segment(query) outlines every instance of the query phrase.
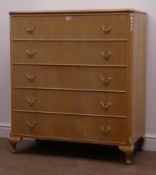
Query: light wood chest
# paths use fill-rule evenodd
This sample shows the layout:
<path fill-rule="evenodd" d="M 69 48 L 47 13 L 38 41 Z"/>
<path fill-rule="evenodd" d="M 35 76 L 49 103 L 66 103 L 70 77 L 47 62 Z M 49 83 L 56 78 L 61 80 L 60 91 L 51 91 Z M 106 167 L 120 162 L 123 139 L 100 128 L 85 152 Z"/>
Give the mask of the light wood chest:
<path fill-rule="evenodd" d="M 11 24 L 11 65 L 12 87 L 12 122 L 10 142 L 16 152 L 16 144 L 24 137 L 39 139 L 62 140 L 66 141 L 92 143 L 118 146 L 120 150 L 124 152 L 126 157 L 126 163 L 131 163 L 131 159 L 134 149 L 134 144 L 143 139 L 144 135 L 145 70 L 146 40 L 146 13 L 130 10 L 112 10 L 104 11 L 101 10 L 97 11 L 79 11 L 45 12 L 10 12 Z"/>

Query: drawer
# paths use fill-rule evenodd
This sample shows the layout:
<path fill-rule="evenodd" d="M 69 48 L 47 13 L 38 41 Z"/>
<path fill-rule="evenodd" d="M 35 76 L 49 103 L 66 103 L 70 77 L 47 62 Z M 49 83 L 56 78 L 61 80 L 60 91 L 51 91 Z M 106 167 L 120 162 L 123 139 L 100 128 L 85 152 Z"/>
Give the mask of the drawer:
<path fill-rule="evenodd" d="M 127 95 L 126 93 L 110 93 L 98 92 L 76 91 L 52 90 L 46 90 L 18 89 L 14 89 L 13 92 L 14 93 L 13 98 L 13 109 L 16 110 L 22 110 L 31 111 L 29 110 L 38 111 L 56 112 L 67 113 L 88 114 L 97 115 L 95 114 L 104 115 L 126 115 L 127 111 L 127 103 L 126 99 Z"/>
<path fill-rule="evenodd" d="M 18 42 L 14 42 L 12 53 L 13 55 L 13 63 L 17 63 L 38 64 L 75 64 L 104 65 L 123 65 L 127 64 L 127 44 L 124 42 L 27 42 L 22 41 Z"/>
<path fill-rule="evenodd" d="M 67 15 L 69 16 L 64 15 L 38 16 L 36 15 L 35 17 L 31 16 L 17 16 L 12 17 L 11 25 L 12 37 L 15 39 L 21 38 L 34 39 L 40 39 L 38 38 L 45 39 L 72 39 L 76 38 L 91 39 L 101 38 L 105 39 L 110 38 L 118 38 L 116 39 L 123 38 L 128 38 L 128 34 L 129 28 L 128 30 L 129 22 L 129 15 L 127 14 L 101 14 L 97 15 Z"/>
<path fill-rule="evenodd" d="M 13 78 L 14 80 L 14 86 L 23 87 L 30 87 L 51 88 L 73 89 L 78 89 L 99 90 L 126 90 L 127 80 L 127 69 L 125 68 L 120 68 L 98 67 L 82 67 L 76 66 L 78 67 L 62 66 L 37 66 L 19 65 L 15 65 L 14 68 Z"/>
<path fill-rule="evenodd" d="M 121 143 L 126 143 L 127 141 L 128 129 L 128 125 L 126 120 L 124 119 L 108 119 L 101 117 L 97 118 L 93 117 L 79 117 L 75 116 L 55 115 L 45 114 L 47 115 L 39 114 L 25 113 L 15 112 L 13 116 L 14 119 L 12 125 L 12 133 L 15 135 L 21 135 L 32 137 L 39 137 L 63 140 L 66 140 L 75 141 L 73 140 L 80 141 L 98 143 L 112 143 L 116 144 Z"/>

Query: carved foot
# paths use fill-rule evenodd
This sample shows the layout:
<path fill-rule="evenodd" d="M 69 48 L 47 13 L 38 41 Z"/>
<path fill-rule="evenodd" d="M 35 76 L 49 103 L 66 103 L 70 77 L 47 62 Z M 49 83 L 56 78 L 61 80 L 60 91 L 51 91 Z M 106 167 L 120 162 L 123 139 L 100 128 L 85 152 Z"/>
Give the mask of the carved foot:
<path fill-rule="evenodd" d="M 134 146 L 132 145 L 130 146 L 119 146 L 119 150 L 121 150 L 125 155 L 125 163 L 129 165 L 130 164 L 132 163 L 132 157 L 134 150 Z"/>
<path fill-rule="evenodd" d="M 12 152 L 15 153 L 17 152 L 17 143 L 22 140 L 22 137 L 11 136 L 9 140 L 12 147 Z"/>

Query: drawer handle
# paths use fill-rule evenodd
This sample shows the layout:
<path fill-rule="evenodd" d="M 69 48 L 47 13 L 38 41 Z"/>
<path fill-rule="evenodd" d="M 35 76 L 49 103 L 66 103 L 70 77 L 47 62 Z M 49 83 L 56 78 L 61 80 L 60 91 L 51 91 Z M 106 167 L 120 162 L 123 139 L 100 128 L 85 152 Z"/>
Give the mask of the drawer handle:
<path fill-rule="evenodd" d="M 105 104 L 102 100 L 100 103 L 102 107 L 105 111 L 108 111 L 112 105 L 110 102 L 106 103 Z"/>
<path fill-rule="evenodd" d="M 33 106 L 31 105 L 35 104 L 36 100 L 36 98 L 31 98 L 30 97 L 26 98 L 26 99 L 30 106 Z"/>
<path fill-rule="evenodd" d="M 109 85 L 110 81 L 111 83 L 112 77 L 109 77 L 105 78 L 102 76 L 101 75 L 100 79 L 104 84 L 105 85 Z"/>
<path fill-rule="evenodd" d="M 26 50 L 25 52 L 30 58 L 34 57 L 37 51 L 35 50 L 29 51 L 31 50 Z"/>
<path fill-rule="evenodd" d="M 112 31 L 112 26 L 108 26 L 106 27 L 102 25 L 101 28 L 101 29 L 104 33 L 108 33 Z"/>
<path fill-rule="evenodd" d="M 31 34 L 35 31 L 36 27 L 32 26 L 34 27 L 27 27 L 26 30 L 29 34 Z"/>
<path fill-rule="evenodd" d="M 28 73 L 28 74 L 25 75 L 28 80 L 33 81 L 35 80 L 36 76 L 32 75 Z"/>
<path fill-rule="evenodd" d="M 106 135 L 111 132 L 111 127 L 110 126 L 104 127 L 105 126 L 101 126 L 99 127 L 101 132 L 105 134 L 103 135 Z"/>
<path fill-rule="evenodd" d="M 112 54 L 111 50 L 110 52 L 109 50 L 107 53 L 103 51 L 101 51 L 100 54 L 107 60 L 111 58 Z"/>
<path fill-rule="evenodd" d="M 33 122 L 27 121 L 26 120 L 26 124 L 30 129 L 34 129 L 36 127 L 37 123 L 36 121 L 31 121 Z"/>

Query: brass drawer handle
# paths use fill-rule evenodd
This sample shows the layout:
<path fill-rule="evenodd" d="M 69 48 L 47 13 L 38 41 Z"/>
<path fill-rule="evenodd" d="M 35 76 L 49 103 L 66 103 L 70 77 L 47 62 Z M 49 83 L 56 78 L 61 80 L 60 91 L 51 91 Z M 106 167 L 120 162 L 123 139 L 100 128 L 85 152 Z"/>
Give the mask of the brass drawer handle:
<path fill-rule="evenodd" d="M 35 50 L 29 51 L 31 50 L 26 50 L 25 52 L 30 58 L 34 57 L 37 51 Z"/>
<path fill-rule="evenodd" d="M 26 97 L 26 100 L 29 104 L 31 107 L 34 103 L 35 105 L 36 99 L 37 98 L 32 98 L 28 97 L 27 99 Z"/>
<path fill-rule="evenodd" d="M 108 111 L 112 105 L 110 102 L 106 103 L 105 104 L 102 100 L 100 103 L 102 107 L 105 111 Z"/>
<path fill-rule="evenodd" d="M 34 26 L 30 27 L 26 27 L 26 31 L 30 34 L 32 34 L 36 29 L 36 27 Z"/>
<path fill-rule="evenodd" d="M 108 33 L 112 31 L 112 26 L 106 26 L 106 27 L 103 25 L 100 27 L 101 29 L 104 33 Z"/>
<path fill-rule="evenodd" d="M 31 121 L 33 122 L 27 121 L 25 122 L 27 126 L 31 129 L 34 129 L 36 127 L 37 123 L 36 121 Z"/>
<path fill-rule="evenodd" d="M 109 85 L 112 80 L 112 77 L 109 77 L 105 78 L 102 76 L 101 75 L 100 79 L 103 83 L 105 85 Z"/>
<path fill-rule="evenodd" d="M 111 127 L 110 126 L 104 127 L 105 126 L 101 126 L 99 127 L 101 132 L 105 135 L 109 134 L 111 131 Z"/>
<path fill-rule="evenodd" d="M 25 75 L 26 78 L 30 81 L 31 81 L 35 80 L 36 76 L 28 73 L 28 74 Z"/>
<path fill-rule="evenodd" d="M 112 52 L 111 51 L 105 52 L 106 51 L 101 51 L 100 53 L 104 58 L 105 59 L 107 60 L 111 58 L 112 54 Z"/>

